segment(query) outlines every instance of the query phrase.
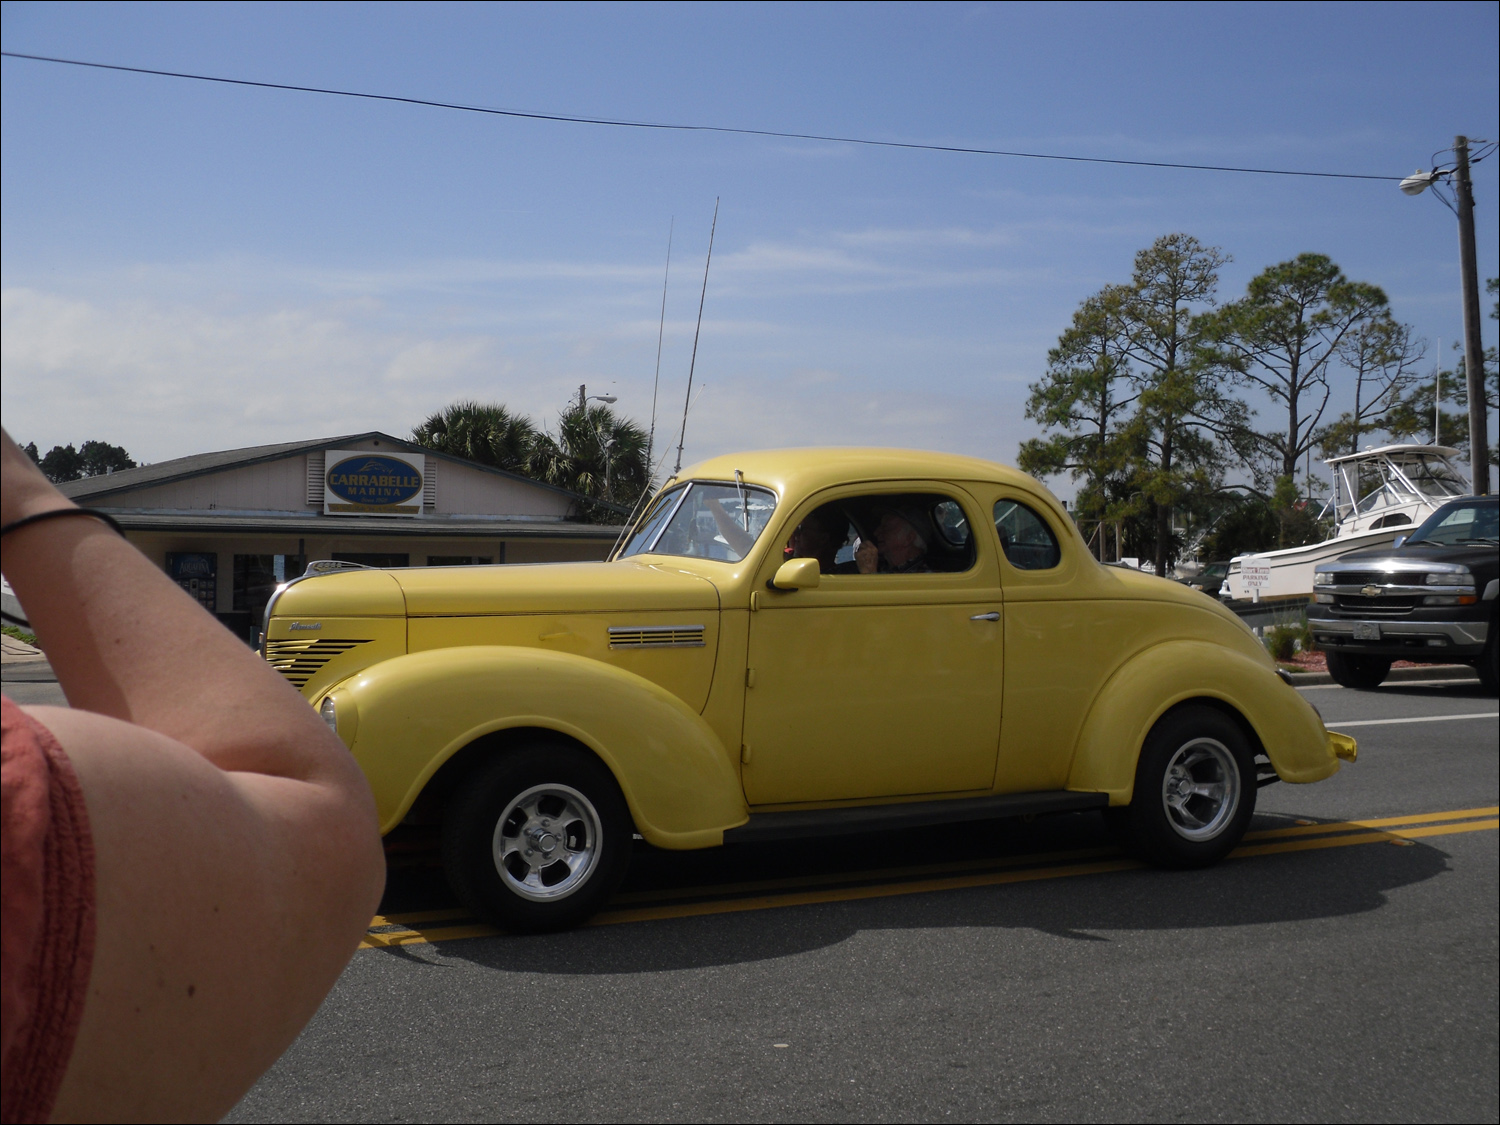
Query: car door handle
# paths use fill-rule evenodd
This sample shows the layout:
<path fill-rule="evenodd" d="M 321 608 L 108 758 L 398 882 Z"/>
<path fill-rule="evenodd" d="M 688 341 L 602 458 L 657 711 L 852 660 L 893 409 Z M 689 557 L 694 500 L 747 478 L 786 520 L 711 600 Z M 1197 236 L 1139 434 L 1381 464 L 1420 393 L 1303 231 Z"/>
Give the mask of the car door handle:
<path fill-rule="evenodd" d="M 972 615 L 970 621 L 983 621 L 998 622 L 1001 617 L 1000 611 L 992 611 L 987 613 Z"/>

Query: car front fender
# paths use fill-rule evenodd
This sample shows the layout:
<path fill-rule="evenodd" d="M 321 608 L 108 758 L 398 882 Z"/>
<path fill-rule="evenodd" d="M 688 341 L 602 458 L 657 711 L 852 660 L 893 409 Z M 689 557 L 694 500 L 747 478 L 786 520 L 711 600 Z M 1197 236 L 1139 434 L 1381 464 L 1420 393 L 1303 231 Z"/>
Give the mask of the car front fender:
<path fill-rule="evenodd" d="M 512 646 L 463 646 L 426 651 L 397 657 L 367 668 L 332 688 L 340 733 L 373 786 L 383 833 L 397 826 L 437 770 L 456 753 L 486 735 L 517 728 L 540 728 L 572 738 L 595 752 L 616 777 L 639 832 L 654 845 L 677 850 L 721 844 L 723 830 L 745 823 L 749 814 L 732 760 L 706 722 L 674 695 L 638 675 L 576 655 Z"/>
<path fill-rule="evenodd" d="M 1070 790 L 1108 793 L 1112 806 L 1130 803 L 1137 763 L 1145 738 L 1159 718 L 1174 706 L 1199 698 L 1232 709 L 1249 724 L 1282 781 L 1304 783 L 1321 780 L 1339 770 L 1339 763 L 1317 712 L 1270 668 L 1231 648 L 1199 641 L 1170 641 L 1148 648 L 1127 661 L 1108 680 L 1096 698 L 1080 734 L 1067 784 Z"/>

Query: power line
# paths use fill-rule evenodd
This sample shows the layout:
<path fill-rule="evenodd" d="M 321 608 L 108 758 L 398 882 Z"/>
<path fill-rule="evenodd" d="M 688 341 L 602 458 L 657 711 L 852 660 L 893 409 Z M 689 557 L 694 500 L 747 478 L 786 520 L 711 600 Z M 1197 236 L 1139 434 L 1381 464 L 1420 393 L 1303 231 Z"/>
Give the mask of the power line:
<path fill-rule="evenodd" d="M 4 57 L 72 66 L 274 90 L 309 93 L 397 103 L 521 119 L 659 131 L 704 132 L 958 154 L 1151 168 L 1224 172 L 1281 176 L 1398 182 L 1402 177 L 1396 176 L 1136 160 L 992 149 L 726 126 L 640 121 L 503 109 L 403 96 L 241 79 L 0 51 Z"/>

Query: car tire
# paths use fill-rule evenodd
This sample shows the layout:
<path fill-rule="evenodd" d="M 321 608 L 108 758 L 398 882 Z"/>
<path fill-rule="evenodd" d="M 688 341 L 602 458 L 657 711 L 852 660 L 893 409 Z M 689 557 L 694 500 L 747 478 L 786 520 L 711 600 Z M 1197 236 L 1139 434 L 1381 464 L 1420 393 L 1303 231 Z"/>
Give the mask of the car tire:
<path fill-rule="evenodd" d="M 1257 791 L 1254 756 L 1245 733 L 1233 718 L 1210 706 L 1188 705 L 1173 710 L 1159 720 L 1146 739 L 1139 759 L 1131 804 L 1123 808 L 1109 810 L 1114 826 L 1125 838 L 1127 850 L 1147 863 L 1168 868 L 1199 868 L 1218 862 L 1240 843 L 1253 815 Z"/>
<path fill-rule="evenodd" d="M 1389 673 L 1393 661 L 1389 658 L 1346 654 L 1330 650 L 1327 654 L 1327 666 L 1332 679 L 1343 687 L 1359 690 L 1373 690 L 1381 684 Z"/>
<path fill-rule="evenodd" d="M 628 864 L 632 838 L 632 820 L 614 777 L 596 756 L 573 745 L 535 743 L 505 752 L 462 782 L 449 802 L 443 824 L 443 863 L 450 885 L 463 903 L 482 917 L 513 933 L 549 932 L 578 926 L 599 910 L 619 885 Z"/>

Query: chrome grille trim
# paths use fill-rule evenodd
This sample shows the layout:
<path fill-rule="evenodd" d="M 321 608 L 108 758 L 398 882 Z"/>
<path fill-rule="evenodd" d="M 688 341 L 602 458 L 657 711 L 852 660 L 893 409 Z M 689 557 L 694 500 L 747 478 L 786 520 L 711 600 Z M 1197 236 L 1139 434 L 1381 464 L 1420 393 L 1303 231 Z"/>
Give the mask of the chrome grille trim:
<path fill-rule="evenodd" d="M 1359 595 L 1337 594 L 1333 604 L 1334 614 L 1362 617 L 1371 616 L 1400 616 L 1408 614 L 1421 605 L 1421 599 L 1416 597 L 1366 597 Z"/>
<path fill-rule="evenodd" d="M 264 641 L 264 655 L 268 663 L 300 689 L 330 661 L 362 644 L 369 643 L 369 639 L 348 639 L 313 638 L 307 639 Z"/>
<path fill-rule="evenodd" d="M 610 649 L 634 648 L 705 647 L 705 625 L 628 626 L 612 627 L 608 628 L 609 644 Z"/>

